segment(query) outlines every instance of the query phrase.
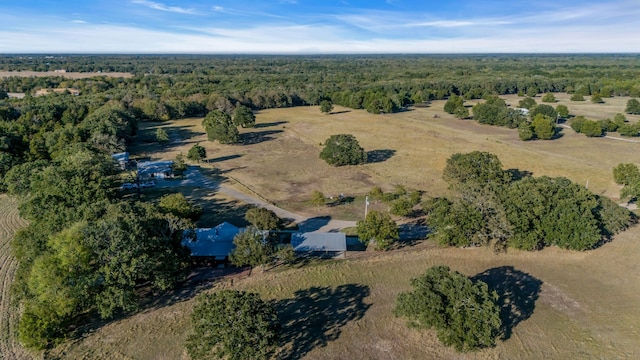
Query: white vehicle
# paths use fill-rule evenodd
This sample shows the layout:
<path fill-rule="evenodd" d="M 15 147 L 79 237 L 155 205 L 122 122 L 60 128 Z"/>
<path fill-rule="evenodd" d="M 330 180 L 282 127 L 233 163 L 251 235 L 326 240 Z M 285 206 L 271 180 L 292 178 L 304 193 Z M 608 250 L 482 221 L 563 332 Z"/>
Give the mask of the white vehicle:
<path fill-rule="evenodd" d="M 121 185 L 120 190 L 126 190 L 137 189 L 138 187 L 138 185 L 134 183 L 125 183 Z"/>

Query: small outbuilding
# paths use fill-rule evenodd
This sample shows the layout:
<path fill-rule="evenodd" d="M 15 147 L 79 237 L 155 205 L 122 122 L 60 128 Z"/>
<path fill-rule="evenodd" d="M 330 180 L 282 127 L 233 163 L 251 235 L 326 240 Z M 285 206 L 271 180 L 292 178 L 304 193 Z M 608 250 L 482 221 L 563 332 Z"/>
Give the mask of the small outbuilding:
<path fill-rule="evenodd" d="M 145 162 L 139 162 L 137 165 L 138 177 L 142 179 L 157 178 L 168 178 L 173 177 L 173 161 L 147 161 Z"/>
<path fill-rule="evenodd" d="M 113 159 L 117 161 L 121 169 L 126 169 L 126 167 L 129 162 L 129 153 L 127 152 L 122 152 L 120 153 L 116 153 L 111 155 Z"/>
<path fill-rule="evenodd" d="M 328 255 L 332 257 L 343 255 L 347 250 L 346 239 L 346 235 L 341 232 L 323 233 L 310 232 L 306 233 L 291 233 L 291 245 L 296 253 L 306 253 L 318 255 Z"/>

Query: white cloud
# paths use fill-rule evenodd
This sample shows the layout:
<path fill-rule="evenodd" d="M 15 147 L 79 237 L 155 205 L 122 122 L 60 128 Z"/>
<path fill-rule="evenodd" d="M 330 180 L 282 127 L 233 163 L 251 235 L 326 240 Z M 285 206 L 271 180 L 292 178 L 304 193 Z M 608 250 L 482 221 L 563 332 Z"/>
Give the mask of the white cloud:
<path fill-rule="evenodd" d="M 18 31 L 0 30 L 0 49 L 8 53 L 32 52 L 36 53 L 69 52 L 78 53 L 248 53 L 462 53 L 484 53 L 491 52 L 524 53 L 621 52 L 640 52 L 640 36 L 630 36 L 624 27 L 613 26 L 595 28 L 587 25 L 571 27 L 562 31 L 553 28 L 525 29 L 508 32 L 460 38 L 423 39 L 417 38 L 391 39 L 382 37 L 368 40 L 357 40 L 342 28 L 334 26 L 260 26 L 242 29 L 209 28 L 198 34 L 144 29 L 129 26 L 91 25 L 78 32 L 74 26 L 60 26 Z"/>
<path fill-rule="evenodd" d="M 219 12 L 224 12 L 224 7 L 220 6 L 213 6 L 212 9 L 212 11 Z"/>
<path fill-rule="evenodd" d="M 87 22 L 83 20 L 76 20 L 78 19 L 70 21 L 73 23 L 82 24 L 86 24 Z"/>
<path fill-rule="evenodd" d="M 152 1 L 144 0 L 132 0 L 132 3 L 142 5 L 152 9 L 168 12 L 183 14 L 196 14 L 196 11 L 193 9 L 189 9 L 176 6 L 170 6 L 160 3 Z"/>

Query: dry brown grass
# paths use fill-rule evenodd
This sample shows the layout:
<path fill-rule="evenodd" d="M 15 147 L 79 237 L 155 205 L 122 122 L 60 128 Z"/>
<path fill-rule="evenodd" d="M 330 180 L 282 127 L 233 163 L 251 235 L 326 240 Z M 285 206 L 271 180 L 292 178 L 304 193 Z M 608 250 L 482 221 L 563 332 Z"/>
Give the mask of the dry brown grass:
<path fill-rule="evenodd" d="M 320 337 L 337 338 L 312 346 L 301 345 L 304 349 L 301 354 L 308 359 L 531 359 L 612 359 L 635 358 L 640 354 L 640 344 L 636 341 L 640 335 L 640 283 L 634 275 L 638 270 L 637 258 L 640 253 L 640 228 L 636 227 L 595 251 L 574 252 L 552 248 L 539 252 L 510 251 L 506 254 L 495 254 L 489 248 L 471 249 L 438 248 L 427 242 L 412 248 L 311 265 L 295 269 L 272 271 L 217 284 L 259 292 L 266 299 L 293 299 L 295 291 L 314 289 L 311 293 L 335 289 L 343 284 L 368 289 L 362 300 L 354 293 L 334 293 L 336 297 L 348 295 L 362 301 L 367 309 L 364 316 L 325 330 Z M 391 313 L 397 293 L 408 290 L 408 281 L 435 264 L 444 264 L 472 276 L 488 269 L 510 266 L 542 282 L 532 314 L 514 327 L 510 339 L 498 342 L 497 347 L 472 354 L 459 354 L 439 344 L 433 331 L 418 331 L 406 328 L 404 320 L 395 318 Z M 56 349 L 50 356 L 64 354 L 64 358 L 129 359 L 184 359 L 183 342 L 189 331 L 187 318 L 194 303 L 189 301 L 142 313 L 108 325 L 82 339 Z M 312 333 L 330 319 L 311 314 L 303 314 L 311 317 L 296 331 Z M 328 306 L 316 309 L 330 316 L 348 316 L 341 307 L 333 307 L 319 299 L 317 303 Z M 295 316 L 296 306 L 283 310 L 286 316 Z"/>
<path fill-rule="evenodd" d="M 115 77 L 130 78 L 134 75 L 130 73 L 118 72 L 70 72 L 60 73 L 53 71 L 45 71 L 47 72 L 39 71 L 0 71 L 0 78 L 13 76 L 18 77 L 37 77 L 60 76 L 71 79 L 82 79 L 97 76 Z"/>
<path fill-rule="evenodd" d="M 444 101 L 434 101 L 429 108 L 421 108 L 401 113 L 375 116 L 363 111 L 337 107 L 334 114 L 324 115 L 315 107 L 262 110 L 257 116 L 259 128 L 241 130 L 244 136 L 252 136 L 256 143 L 245 145 L 221 145 L 207 141 L 201 126 L 201 119 L 186 119 L 154 126 L 166 127 L 174 140 L 170 146 L 164 148 L 144 146 L 139 149 L 156 158 L 172 158 L 179 152 L 186 153 L 192 144 L 199 141 L 207 150 L 211 164 L 271 201 L 285 207 L 299 208 L 314 190 L 322 191 L 325 195 L 352 194 L 364 194 L 376 184 L 389 191 L 397 183 L 411 188 L 425 190 L 429 196 L 443 195 L 447 186 L 440 177 L 447 158 L 456 152 L 487 151 L 498 155 L 505 167 L 530 171 L 535 175 L 564 176 L 580 184 L 587 185 L 595 192 L 614 198 L 619 196 L 619 188 L 612 180 L 612 168 L 622 162 L 640 162 L 640 155 L 634 150 L 637 144 L 602 138 L 589 138 L 564 128 L 562 137 L 552 141 L 520 142 L 516 130 L 484 125 L 468 120 L 458 120 L 442 112 Z M 318 156 L 324 142 L 331 134 L 353 133 L 366 151 L 391 150 L 396 152 L 386 161 L 358 166 L 334 168 L 321 161 Z M 584 114 L 591 118 L 613 117 L 617 112 L 622 112 L 628 98 L 611 98 L 604 104 L 592 104 L 588 102 L 567 102 L 572 114 Z M 520 98 L 512 96 L 504 98 L 515 107 Z M 560 104 L 567 95 L 559 93 Z M 628 116 L 634 122 L 638 117 Z"/>
<path fill-rule="evenodd" d="M 273 270 L 263 274 L 217 282 L 218 288 L 227 286 L 260 292 L 264 298 L 279 301 L 293 298 L 296 291 L 313 289 L 319 293 L 346 285 L 365 287 L 362 300 L 352 293 L 342 294 L 363 302 L 364 315 L 326 329 L 317 329 L 334 318 L 347 316 L 336 303 L 311 299 L 297 302 L 282 311 L 287 317 L 299 320 L 299 329 L 286 329 L 290 335 L 294 331 L 318 335 L 319 344 L 302 343 L 299 355 L 309 359 L 604 359 L 638 358 L 640 354 L 640 282 L 637 278 L 640 250 L 640 227 L 634 227 L 595 251 L 575 252 L 552 248 L 537 252 L 510 251 L 505 254 L 496 254 L 487 248 L 471 249 L 439 248 L 428 242 L 387 253 L 353 253 L 344 260 L 314 263 L 298 268 Z M 390 190 L 395 183 L 426 190 L 432 196 L 442 195 L 447 189 L 440 175 L 447 159 L 452 153 L 480 150 L 496 153 L 506 167 L 532 171 L 536 175 L 565 176 L 580 183 L 589 182 L 590 189 L 615 198 L 619 191 L 612 179 L 611 168 L 620 162 L 640 162 L 635 144 L 606 139 L 590 139 L 569 130 L 558 140 L 542 142 L 520 142 L 515 130 L 480 125 L 472 121 L 457 120 L 442 112 L 443 102 L 436 101 L 431 107 L 393 115 L 373 116 L 364 112 L 338 108 L 339 114 L 323 115 L 316 107 L 266 110 L 257 115 L 263 127 L 241 131 L 245 133 L 260 133 L 263 141 L 255 144 L 226 146 L 205 142 L 198 118 L 166 123 L 174 142 L 163 148 L 137 149 L 155 158 L 172 158 L 178 152 L 186 153 L 194 142 L 201 141 L 216 166 L 269 199 L 281 202 L 301 202 L 314 188 L 329 194 L 365 193 L 375 184 Z M 471 354 L 459 354 L 440 345 L 433 331 L 413 331 L 391 314 L 397 294 L 408 289 L 409 280 L 436 264 L 445 264 L 468 275 L 475 275 L 487 270 L 510 266 L 542 283 L 531 315 L 513 327 L 511 337 L 494 348 Z M 107 325 L 82 338 L 55 349 L 49 355 L 55 358 L 137 359 L 184 359 L 183 342 L 189 331 L 188 316 L 194 303 L 189 300 L 142 313 Z M 353 133 L 367 150 L 390 149 L 397 152 L 384 162 L 345 168 L 331 168 L 319 160 L 320 142 L 335 133 Z M 298 306 L 323 305 L 317 310 L 325 314 L 305 313 L 311 317 L 305 322 L 295 312 Z M 622 112 L 626 99 L 609 99 L 607 103 L 620 100 L 621 108 L 611 108 L 612 113 Z M 572 113 L 578 114 L 578 107 L 568 104 Z M 584 108 L 604 106 L 584 103 Z"/>

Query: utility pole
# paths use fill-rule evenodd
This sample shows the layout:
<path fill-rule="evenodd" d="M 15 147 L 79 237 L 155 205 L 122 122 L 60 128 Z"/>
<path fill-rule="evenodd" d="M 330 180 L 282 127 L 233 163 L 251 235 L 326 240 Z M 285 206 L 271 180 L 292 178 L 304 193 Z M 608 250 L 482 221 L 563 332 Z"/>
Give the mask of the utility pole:
<path fill-rule="evenodd" d="M 369 203 L 368 196 L 365 196 L 365 218 L 366 220 L 366 216 L 367 216 Z"/>

